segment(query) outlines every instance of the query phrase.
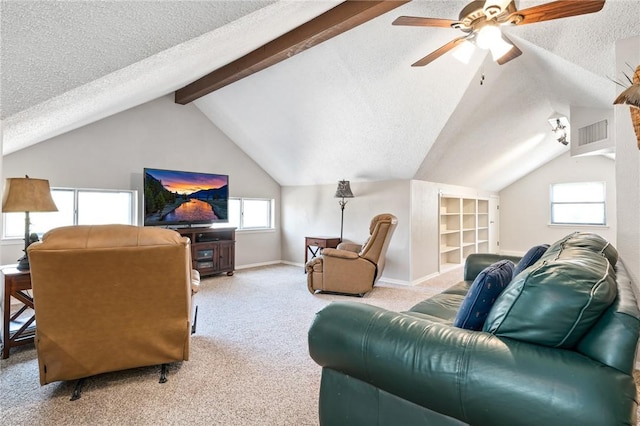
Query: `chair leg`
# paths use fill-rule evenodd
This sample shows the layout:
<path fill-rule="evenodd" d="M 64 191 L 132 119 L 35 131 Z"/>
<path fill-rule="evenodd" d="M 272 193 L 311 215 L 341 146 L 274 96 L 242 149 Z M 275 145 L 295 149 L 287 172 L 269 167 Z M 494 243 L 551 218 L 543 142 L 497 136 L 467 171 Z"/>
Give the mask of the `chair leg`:
<path fill-rule="evenodd" d="M 85 378 L 80 378 L 82 379 L 78 379 L 74 388 L 70 401 L 74 401 L 80 398 L 81 397 L 82 387 L 84 383 Z"/>
<path fill-rule="evenodd" d="M 167 378 L 168 363 L 167 365 L 166 363 L 161 365 L 161 373 L 159 383 L 166 383 L 168 379 Z"/>
<path fill-rule="evenodd" d="M 198 307 L 196 304 L 195 311 L 192 327 L 191 330 L 191 334 L 195 334 L 196 330 L 197 323 Z"/>

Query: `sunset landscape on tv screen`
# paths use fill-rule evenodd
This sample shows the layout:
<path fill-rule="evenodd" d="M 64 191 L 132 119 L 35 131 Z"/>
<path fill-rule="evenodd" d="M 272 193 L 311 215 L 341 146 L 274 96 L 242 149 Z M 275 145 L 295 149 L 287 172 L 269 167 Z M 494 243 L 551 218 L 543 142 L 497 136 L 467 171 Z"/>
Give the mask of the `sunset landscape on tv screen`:
<path fill-rule="evenodd" d="M 144 173 L 144 225 L 176 225 L 209 224 L 220 222 L 228 222 L 228 176 L 219 174 L 145 168 Z"/>

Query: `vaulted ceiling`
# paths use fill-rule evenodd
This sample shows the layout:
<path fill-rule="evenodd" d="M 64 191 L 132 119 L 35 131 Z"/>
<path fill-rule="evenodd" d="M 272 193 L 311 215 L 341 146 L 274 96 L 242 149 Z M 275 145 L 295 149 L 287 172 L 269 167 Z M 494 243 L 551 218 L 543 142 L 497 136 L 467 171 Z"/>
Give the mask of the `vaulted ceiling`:
<path fill-rule="evenodd" d="M 415 0 L 279 63 L 196 100 L 194 104 L 281 185 L 329 184 L 343 178 L 353 180 L 420 179 L 498 191 L 569 149 L 555 141 L 546 119 L 555 112 L 568 113 L 572 107 L 610 108 L 615 95 L 615 40 L 640 35 L 640 6 L 637 0 L 608 0 L 599 13 L 509 28 L 505 31 L 524 54 L 500 67 L 484 51 L 476 50 L 468 64 L 460 63 L 449 53 L 423 68 L 409 65 L 460 34 L 454 29 L 391 26 L 400 14 L 455 19 L 467 2 Z M 66 2 L 2 0 L 1 7 L 0 117 L 3 121 L 3 153 L 7 154 L 172 92 L 336 6 L 340 1 L 100 1 Z M 521 0 L 520 9 L 546 2 Z"/>

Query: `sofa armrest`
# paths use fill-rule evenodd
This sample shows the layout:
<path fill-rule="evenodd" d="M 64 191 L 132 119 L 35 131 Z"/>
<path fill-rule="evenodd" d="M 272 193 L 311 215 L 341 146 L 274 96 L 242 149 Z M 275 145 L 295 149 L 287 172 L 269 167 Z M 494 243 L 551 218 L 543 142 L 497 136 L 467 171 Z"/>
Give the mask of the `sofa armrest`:
<path fill-rule="evenodd" d="M 370 384 L 399 397 L 434 411 L 477 425 L 502 424 L 536 425 L 545 424 L 625 424 L 636 408 L 633 378 L 572 351 L 550 348 L 497 337 L 488 333 L 466 330 L 355 302 L 333 302 L 317 314 L 309 331 L 308 339 L 310 355 L 322 367 L 332 369 Z"/>
<path fill-rule="evenodd" d="M 475 253 L 468 256 L 465 262 L 463 279 L 466 281 L 473 281 L 481 271 L 492 264 L 501 260 L 510 260 L 516 264 L 520 261 L 521 257 L 488 253 Z"/>

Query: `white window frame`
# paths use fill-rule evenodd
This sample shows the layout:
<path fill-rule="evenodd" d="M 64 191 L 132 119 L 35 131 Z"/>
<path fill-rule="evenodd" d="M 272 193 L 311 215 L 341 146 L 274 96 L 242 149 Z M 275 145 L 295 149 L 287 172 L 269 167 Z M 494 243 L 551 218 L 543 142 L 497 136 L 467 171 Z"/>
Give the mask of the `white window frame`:
<path fill-rule="evenodd" d="M 103 193 L 126 193 L 130 195 L 131 207 L 129 214 L 129 224 L 137 225 L 138 203 L 137 190 L 100 189 L 58 187 L 52 187 L 51 190 L 52 194 L 56 191 L 60 191 L 73 192 L 73 223 L 68 225 L 78 225 L 79 211 L 79 194 L 84 192 Z M 24 225 L 23 226 L 20 231 L 19 236 L 13 235 L 8 236 L 7 227 L 6 213 L 4 213 L 3 221 L 2 238 L 7 240 L 24 239 Z M 22 214 L 23 216 L 21 223 L 24 224 L 24 217 L 24 213 L 10 213 L 13 214 Z"/>
<path fill-rule="evenodd" d="M 243 197 L 230 197 L 228 202 L 240 202 L 238 214 L 240 215 L 233 222 L 231 215 L 231 209 L 229 209 L 229 223 L 223 224 L 215 224 L 211 226 L 216 228 L 221 227 L 236 226 L 235 223 L 239 224 L 235 227 L 237 231 L 271 231 L 275 229 L 275 223 L 274 219 L 275 215 L 275 200 L 267 198 Z M 270 204 L 267 213 L 268 216 L 265 222 L 269 224 L 266 226 L 253 227 L 245 226 L 244 222 L 245 208 L 245 201 L 262 201 Z"/>
<path fill-rule="evenodd" d="M 556 183 L 550 185 L 549 200 L 550 225 L 557 226 L 591 226 L 598 227 L 607 226 L 607 207 L 606 186 L 606 182 L 602 181 L 591 181 L 587 182 L 578 182 Z M 585 205 L 585 204 L 602 206 L 602 211 L 603 223 L 577 222 L 559 222 L 554 219 L 554 205 L 563 205 L 567 206 L 576 205 Z M 602 189 L 602 200 L 598 201 L 589 200 L 554 201 L 554 188 L 561 185 L 565 186 L 570 185 L 583 185 L 586 184 L 600 184 Z"/>

